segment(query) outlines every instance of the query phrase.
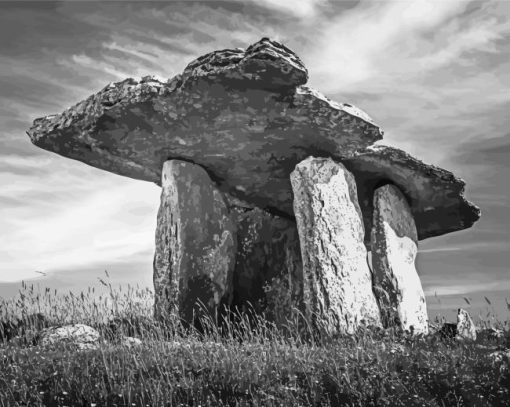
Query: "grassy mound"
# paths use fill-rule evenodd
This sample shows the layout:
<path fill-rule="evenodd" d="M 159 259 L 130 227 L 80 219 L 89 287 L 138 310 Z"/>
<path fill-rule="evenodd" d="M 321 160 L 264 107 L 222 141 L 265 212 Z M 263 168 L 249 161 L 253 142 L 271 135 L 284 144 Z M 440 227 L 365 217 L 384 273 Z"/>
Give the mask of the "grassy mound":
<path fill-rule="evenodd" d="M 150 291 L 129 288 L 126 292 L 116 291 L 110 289 L 109 294 L 98 296 L 90 290 L 78 296 L 72 294 L 62 295 L 52 292 L 36 293 L 28 288 L 15 300 L 1 304 L 1 322 L 11 328 L 11 335 L 0 344 L 0 406 L 345 406 L 510 406 L 510 368 L 506 357 L 495 357 L 495 352 L 507 349 L 509 329 L 505 324 L 505 335 L 500 338 L 485 337 L 476 342 L 442 341 L 435 335 L 413 338 L 390 331 L 363 329 L 356 336 L 311 335 L 303 322 L 289 321 L 288 327 L 278 329 L 270 324 L 242 315 L 223 322 L 221 329 L 205 320 L 203 332 L 183 328 L 177 321 L 164 325 L 151 320 Z M 45 348 L 38 344 L 37 337 L 43 327 L 71 323 L 84 323 L 96 328 L 103 338 L 97 349 L 79 350 L 65 344 Z M 142 339 L 142 345 L 129 346 L 120 340 L 124 335 Z"/>

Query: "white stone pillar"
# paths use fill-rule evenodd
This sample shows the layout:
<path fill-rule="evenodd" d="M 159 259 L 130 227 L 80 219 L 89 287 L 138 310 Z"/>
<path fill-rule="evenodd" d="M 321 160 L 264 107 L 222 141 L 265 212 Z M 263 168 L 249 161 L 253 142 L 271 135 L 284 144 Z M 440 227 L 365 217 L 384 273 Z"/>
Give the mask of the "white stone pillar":
<path fill-rule="evenodd" d="M 201 303 L 205 306 L 207 311 L 214 317 L 219 306 L 230 302 L 232 293 L 232 280 L 235 263 L 236 242 L 235 227 L 230 217 L 223 195 L 215 186 L 204 169 L 192 163 L 176 160 L 171 160 L 164 163 L 162 174 L 162 185 L 161 202 L 157 218 L 156 241 L 156 249 L 154 261 L 155 317 L 166 318 L 171 314 L 178 314 L 185 322 L 192 323 Z"/>
<path fill-rule="evenodd" d="M 416 226 L 409 205 L 401 191 L 395 185 L 384 185 L 374 192 L 373 228 L 371 233 L 372 261 L 374 277 L 374 289 L 380 306 L 383 324 L 387 327 L 398 326 L 406 330 L 412 330 L 416 333 L 428 333 L 428 320 L 425 297 L 415 264 L 418 240 Z"/>
<path fill-rule="evenodd" d="M 357 196 L 357 190 L 354 176 L 341 164 L 330 159 L 309 157 L 297 165 L 291 176 L 291 182 L 294 194 L 294 210 L 298 228 L 303 264 L 303 278 L 304 304 L 307 316 L 314 326 L 325 328 L 328 332 L 354 333 L 363 320 L 368 325 L 380 325 L 380 316 L 375 297 L 372 290 L 372 278 L 367 262 L 367 253 L 364 243 L 364 228 Z"/>

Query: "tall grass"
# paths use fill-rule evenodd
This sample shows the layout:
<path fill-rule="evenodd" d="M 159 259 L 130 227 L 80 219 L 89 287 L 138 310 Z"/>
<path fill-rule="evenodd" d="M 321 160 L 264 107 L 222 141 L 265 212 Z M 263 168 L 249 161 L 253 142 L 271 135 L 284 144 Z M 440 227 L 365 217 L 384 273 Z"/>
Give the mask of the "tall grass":
<path fill-rule="evenodd" d="M 443 342 L 433 335 L 426 337 L 411 337 L 403 333 L 366 328 L 351 337 L 313 331 L 298 312 L 288 321 L 278 326 L 250 313 L 229 313 L 219 317 L 201 316 L 200 330 L 182 324 L 176 319 L 163 322 L 152 320 L 152 292 L 137 287 L 115 288 L 103 280 L 105 291 L 98 293 L 90 289 L 78 295 L 47 290 L 40 291 L 25 285 L 16 299 L 0 301 L 0 321 L 24 324 L 17 337 L 0 343 L 0 406 L 344 406 L 510 406 L 510 376 L 507 364 L 493 360 L 490 354 L 509 345 L 506 338 L 473 343 Z M 42 328 L 31 315 L 44 314 L 44 326 L 83 323 L 96 328 L 104 339 L 97 349 L 81 351 L 66 344 L 44 347 L 37 344 L 38 331 Z M 122 336 L 134 336 L 142 339 L 142 346 L 130 347 L 122 342 Z"/>

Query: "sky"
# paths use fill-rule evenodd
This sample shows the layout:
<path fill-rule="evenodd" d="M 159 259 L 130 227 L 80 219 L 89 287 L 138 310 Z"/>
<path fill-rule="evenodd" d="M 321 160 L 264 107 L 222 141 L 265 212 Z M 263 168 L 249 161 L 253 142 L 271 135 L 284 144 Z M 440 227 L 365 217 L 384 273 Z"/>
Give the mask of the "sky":
<path fill-rule="evenodd" d="M 430 297 L 429 308 L 441 308 L 434 295 L 461 298 L 510 298 L 510 218 L 509 213 L 510 181 L 510 1 L 427 0 L 388 1 L 278 0 L 177 2 L 0 1 L 0 239 L 0 296 L 11 296 L 23 280 L 55 288 L 74 289 L 94 285 L 107 269 L 114 283 L 151 285 L 155 229 L 160 190 L 156 185 L 111 174 L 32 146 L 25 132 L 36 117 L 58 113 L 103 88 L 107 83 L 151 74 L 165 79 L 180 73 L 190 61 L 212 50 L 247 46 L 266 36 L 284 43 L 302 59 L 310 74 L 309 84 L 335 101 L 353 104 L 366 111 L 385 132 L 383 144 L 399 147 L 428 163 L 447 168 L 466 181 L 466 196 L 482 209 L 482 219 L 471 229 L 421 241 L 417 264 L 425 292 Z"/>

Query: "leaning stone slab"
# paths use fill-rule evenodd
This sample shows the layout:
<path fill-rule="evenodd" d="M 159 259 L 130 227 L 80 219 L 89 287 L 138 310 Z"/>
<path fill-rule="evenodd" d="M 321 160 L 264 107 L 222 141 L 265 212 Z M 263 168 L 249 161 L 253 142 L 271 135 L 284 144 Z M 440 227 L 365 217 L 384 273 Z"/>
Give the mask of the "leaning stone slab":
<path fill-rule="evenodd" d="M 373 225 L 371 233 L 371 242 L 374 289 L 380 308 L 383 325 L 387 327 L 396 326 L 414 333 L 428 333 L 428 318 L 425 297 L 415 264 L 417 252 L 417 233 L 415 223 L 406 199 L 397 187 L 393 185 L 386 185 L 377 189 L 374 194 L 374 204 Z"/>
<path fill-rule="evenodd" d="M 251 310 L 261 315 L 281 326 L 297 311 L 301 311 L 302 305 L 302 265 L 299 238 L 295 221 L 290 219 L 274 215 L 258 208 L 242 208 L 238 206 L 232 210 L 232 215 L 237 227 L 237 252 L 233 286 L 234 290 L 232 305 L 241 311 Z"/>
<path fill-rule="evenodd" d="M 297 165 L 290 177 L 294 193 L 294 206 L 299 234 L 303 263 L 304 303 L 307 317 L 315 326 L 323 328 L 330 332 L 354 333 L 363 320 L 368 325 L 380 325 L 380 316 L 375 297 L 372 290 L 372 279 L 367 260 L 367 253 L 364 243 L 364 229 L 353 175 L 342 165 L 330 159 L 310 157 Z"/>
<path fill-rule="evenodd" d="M 161 203 L 158 214 L 156 236 L 156 250 L 154 262 L 155 312 L 156 317 L 166 318 L 171 314 L 178 314 L 184 322 L 192 323 L 203 305 L 212 318 L 223 304 L 228 305 L 232 294 L 232 281 L 236 247 L 235 227 L 231 219 L 224 197 L 216 188 L 203 168 L 194 164 L 177 160 L 170 160 L 163 164 Z"/>

